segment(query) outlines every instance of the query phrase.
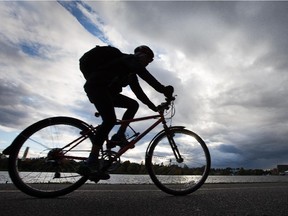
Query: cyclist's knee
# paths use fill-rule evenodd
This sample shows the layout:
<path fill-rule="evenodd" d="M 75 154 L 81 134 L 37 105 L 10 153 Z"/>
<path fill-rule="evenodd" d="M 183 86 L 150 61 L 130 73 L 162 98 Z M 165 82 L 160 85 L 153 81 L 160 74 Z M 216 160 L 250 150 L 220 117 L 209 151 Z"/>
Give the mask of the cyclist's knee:
<path fill-rule="evenodd" d="M 139 104 L 135 99 L 134 101 L 130 103 L 130 105 L 128 109 L 130 108 L 132 110 L 136 112 L 137 112 L 137 111 L 139 108 Z"/>

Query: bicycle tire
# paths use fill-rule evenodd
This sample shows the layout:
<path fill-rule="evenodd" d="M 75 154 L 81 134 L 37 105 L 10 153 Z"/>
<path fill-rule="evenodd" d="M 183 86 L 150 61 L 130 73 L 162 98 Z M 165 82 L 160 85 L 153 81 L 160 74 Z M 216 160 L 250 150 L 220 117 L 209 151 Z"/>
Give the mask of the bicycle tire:
<path fill-rule="evenodd" d="M 173 138 L 183 159 L 183 162 L 177 162 L 174 154 L 168 140 L 167 135 L 164 131 L 154 138 L 148 148 L 146 154 L 145 165 L 150 177 L 156 186 L 163 191 L 169 194 L 176 195 L 187 195 L 199 189 L 205 182 L 209 174 L 211 163 L 210 153 L 205 143 L 197 134 L 182 127 L 171 127 L 169 133 Z"/>
<path fill-rule="evenodd" d="M 28 127 L 16 137 L 11 146 L 13 147 L 8 160 L 8 171 L 12 181 L 18 189 L 27 194 L 35 197 L 44 198 L 50 198 L 65 195 L 77 189 L 87 181 L 87 178 L 79 175 L 76 172 L 81 162 L 81 160 L 68 159 L 56 160 L 49 159 L 53 150 L 61 148 L 68 143 L 81 136 L 80 133 L 89 130 L 89 125 L 82 121 L 71 117 L 52 117 L 37 122 Z M 74 148 L 72 152 L 74 156 L 88 157 L 92 144 L 90 139 L 85 139 L 80 145 Z"/>

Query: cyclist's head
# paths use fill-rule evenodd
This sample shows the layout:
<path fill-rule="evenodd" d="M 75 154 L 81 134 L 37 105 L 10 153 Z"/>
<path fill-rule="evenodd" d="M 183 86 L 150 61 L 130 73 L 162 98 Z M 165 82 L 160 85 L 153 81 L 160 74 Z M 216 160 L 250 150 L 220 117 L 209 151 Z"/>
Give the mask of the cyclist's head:
<path fill-rule="evenodd" d="M 143 45 L 136 47 L 134 51 L 134 54 L 140 56 L 145 56 L 149 64 L 150 63 L 153 61 L 154 55 L 153 51 L 147 46 L 146 45 Z"/>

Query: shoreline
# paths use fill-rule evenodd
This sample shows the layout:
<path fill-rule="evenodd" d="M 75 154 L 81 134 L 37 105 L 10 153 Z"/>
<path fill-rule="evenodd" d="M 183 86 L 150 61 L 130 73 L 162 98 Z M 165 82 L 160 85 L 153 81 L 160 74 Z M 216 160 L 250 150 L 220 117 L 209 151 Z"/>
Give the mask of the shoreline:
<path fill-rule="evenodd" d="M 260 183 L 288 183 L 288 176 L 269 175 L 267 176 L 249 176 L 251 175 L 243 176 L 235 176 L 209 175 L 204 184 L 239 184 Z M 124 175 L 118 174 L 111 174 L 111 178 L 108 180 L 102 180 L 96 184 L 101 185 L 127 185 L 125 184 L 132 185 L 152 185 L 154 184 L 151 179 L 149 175 L 136 175 L 128 174 Z M 8 173 L 1 171 L 0 174 L 0 185 L 4 184 L 13 184 L 10 178 Z M 88 180 L 84 185 L 90 185 L 90 184 L 94 185 L 95 183 Z"/>

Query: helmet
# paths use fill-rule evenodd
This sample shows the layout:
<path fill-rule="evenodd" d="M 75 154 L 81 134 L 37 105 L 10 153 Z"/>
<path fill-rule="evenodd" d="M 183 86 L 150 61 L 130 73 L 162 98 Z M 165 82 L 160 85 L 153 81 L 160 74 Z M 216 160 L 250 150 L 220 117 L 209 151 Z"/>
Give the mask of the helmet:
<path fill-rule="evenodd" d="M 139 53 L 143 53 L 152 61 L 154 57 L 154 53 L 153 52 L 149 47 L 145 45 L 141 45 L 141 46 L 136 47 L 134 51 L 134 54 Z"/>

